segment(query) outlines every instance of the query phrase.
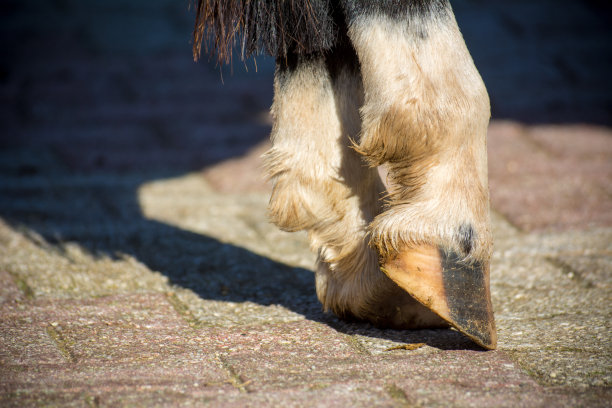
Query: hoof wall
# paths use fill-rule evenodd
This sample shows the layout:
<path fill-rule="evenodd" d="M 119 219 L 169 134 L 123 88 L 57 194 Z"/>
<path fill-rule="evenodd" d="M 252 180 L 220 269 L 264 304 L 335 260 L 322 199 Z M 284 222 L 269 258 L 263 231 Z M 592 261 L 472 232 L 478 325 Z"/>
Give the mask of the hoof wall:
<path fill-rule="evenodd" d="M 431 246 L 422 246 L 414 248 L 406 248 L 382 265 L 383 272 L 399 286 L 422 304 L 479 345 L 487 349 L 496 349 L 497 337 L 489 289 L 489 265 L 481 262 L 464 263 L 456 253 Z"/>

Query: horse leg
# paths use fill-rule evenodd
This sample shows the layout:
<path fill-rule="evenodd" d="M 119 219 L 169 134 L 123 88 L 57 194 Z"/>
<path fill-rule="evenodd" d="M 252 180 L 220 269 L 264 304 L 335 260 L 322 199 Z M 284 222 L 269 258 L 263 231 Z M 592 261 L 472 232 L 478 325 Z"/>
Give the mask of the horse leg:
<path fill-rule="evenodd" d="M 353 147 L 352 140 L 359 138 L 361 119 L 358 111 L 363 102 L 363 90 L 357 57 L 348 40 L 330 52 L 307 55 L 290 54 L 285 58 L 278 58 L 274 87 L 272 148 L 265 156 L 268 173 L 274 185 L 268 211 L 273 222 L 286 231 L 307 230 L 312 248 L 318 253 L 316 273 L 316 292 L 325 310 L 331 310 L 341 317 L 364 319 L 381 326 L 393 326 L 428 327 L 445 324 L 439 317 L 421 305 L 380 271 L 377 254 L 369 245 L 367 226 L 381 210 L 380 196 L 384 189 L 376 170 L 368 167 Z"/>
<path fill-rule="evenodd" d="M 489 289 L 489 262 L 492 245 L 490 230 L 486 151 L 486 135 L 490 112 L 488 95 L 459 31 L 449 3 L 445 0 L 399 2 L 345 2 L 349 36 L 358 56 L 362 74 L 365 100 L 362 109 L 362 135 L 358 149 L 372 166 L 385 165 L 388 171 L 389 198 L 383 212 L 377 215 L 370 226 L 372 243 L 379 255 L 382 269 L 392 280 L 426 306 L 484 347 L 495 348 L 496 336 Z"/>

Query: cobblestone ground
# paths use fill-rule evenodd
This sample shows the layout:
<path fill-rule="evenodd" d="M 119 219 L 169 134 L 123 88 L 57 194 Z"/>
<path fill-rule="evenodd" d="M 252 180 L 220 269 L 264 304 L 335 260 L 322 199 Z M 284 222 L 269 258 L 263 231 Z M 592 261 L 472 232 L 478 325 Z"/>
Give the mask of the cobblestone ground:
<path fill-rule="evenodd" d="M 261 178 L 259 156 L 267 147 L 273 64 L 266 58 L 230 69 L 223 69 L 223 83 L 216 67 L 191 61 L 189 37 L 192 18 L 185 2 L 165 0 L 133 1 L 5 1 L 1 5 L 0 101 L 0 405 L 5 406 L 445 406 L 610 406 L 612 377 L 611 302 L 612 240 L 612 101 L 609 8 L 602 2 L 453 2 L 460 25 L 491 94 L 494 117 L 489 133 L 490 175 L 495 243 L 491 282 L 499 335 L 499 351 L 484 352 L 453 330 L 391 331 L 342 321 L 321 312 L 314 292 L 313 261 L 303 234 L 284 234 L 266 221 L 265 209 L 269 187 Z M 388 349 L 410 343 L 426 343 L 416 350 Z"/>

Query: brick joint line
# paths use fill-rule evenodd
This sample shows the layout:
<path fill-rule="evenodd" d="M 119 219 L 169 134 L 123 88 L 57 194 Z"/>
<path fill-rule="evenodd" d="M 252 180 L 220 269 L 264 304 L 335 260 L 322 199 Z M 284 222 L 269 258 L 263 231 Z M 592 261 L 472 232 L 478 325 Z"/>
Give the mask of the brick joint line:
<path fill-rule="evenodd" d="M 415 406 L 411 404 L 409 399 L 407 395 L 404 390 L 403 390 L 394 383 L 389 383 L 384 386 L 385 392 L 395 401 L 401 405 L 399 406 L 406 407 L 412 407 Z"/>
<path fill-rule="evenodd" d="M 98 396 L 87 395 L 85 398 L 85 402 L 88 407 L 94 408 L 98 408 L 100 405 Z"/>
<path fill-rule="evenodd" d="M 223 356 L 218 356 L 219 360 L 223 369 L 228 373 L 229 378 L 226 382 L 230 384 L 239 390 L 244 393 L 248 393 L 252 392 L 246 387 L 253 382 L 251 380 L 244 381 L 244 379 L 238 374 L 236 372 L 231 365 Z"/>
<path fill-rule="evenodd" d="M 58 330 L 50 323 L 46 328 L 46 332 L 52 340 L 63 356 L 68 362 L 75 363 L 77 362 L 77 359 L 73 352 L 70 349 L 66 341 Z"/>
<path fill-rule="evenodd" d="M 347 334 L 346 336 L 346 340 L 347 342 L 350 346 L 352 348 L 359 354 L 370 356 L 372 356 L 370 352 L 357 338 L 352 335 Z"/>
<path fill-rule="evenodd" d="M 192 328 L 196 329 L 204 325 L 192 314 L 188 308 L 178 297 L 175 292 L 168 292 L 165 294 L 168 301 L 173 308 L 188 324 Z"/>
<path fill-rule="evenodd" d="M 23 293 L 26 298 L 31 300 L 35 297 L 34 292 L 34 290 L 25 281 L 14 273 L 8 271 L 9 274 L 12 278 L 19 290 Z"/>
<path fill-rule="evenodd" d="M 561 271 L 561 273 L 565 275 L 569 278 L 577 282 L 587 289 L 595 286 L 591 281 L 587 279 L 576 269 L 567 263 L 553 256 L 549 256 L 545 257 L 546 261 Z"/>

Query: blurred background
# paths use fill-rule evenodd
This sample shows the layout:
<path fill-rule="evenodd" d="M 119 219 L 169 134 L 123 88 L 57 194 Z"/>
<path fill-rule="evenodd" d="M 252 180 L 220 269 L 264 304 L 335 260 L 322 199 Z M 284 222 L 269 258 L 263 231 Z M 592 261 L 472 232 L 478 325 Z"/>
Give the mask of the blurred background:
<path fill-rule="evenodd" d="M 185 232 L 196 216 L 184 218 L 183 227 L 175 228 L 169 220 L 179 211 L 172 202 L 185 197 L 184 189 L 159 193 L 170 201 L 156 221 L 145 215 L 139 192 L 147 183 L 195 174 L 215 194 L 241 195 L 270 189 L 260 176 L 259 155 L 266 150 L 271 123 L 268 111 L 272 101 L 273 61 L 263 56 L 243 63 L 236 59 L 232 67 L 217 67 L 205 57 L 195 64 L 191 54 L 191 37 L 194 15 L 187 0 L 2 0 L 0 23 L 0 217 L 14 228 L 22 228 L 48 244 L 75 242 L 89 252 L 112 256 L 123 252 L 183 283 L 191 281 L 194 258 L 216 244 L 201 235 Z M 456 0 L 452 2 L 459 25 L 491 97 L 493 118 L 489 134 L 491 191 L 493 209 L 523 232 L 612 226 L 612 41 L 611 6 L 606 1 L 511 1 Z M 222 266 L 237 256 L 236 249 L 203 261 L 198 270 Z M 214 231 L 230 230 L 230 226 L 214 223 Z M 185 259 L 185 268 L 175 267 L 179 259 Z"/>

